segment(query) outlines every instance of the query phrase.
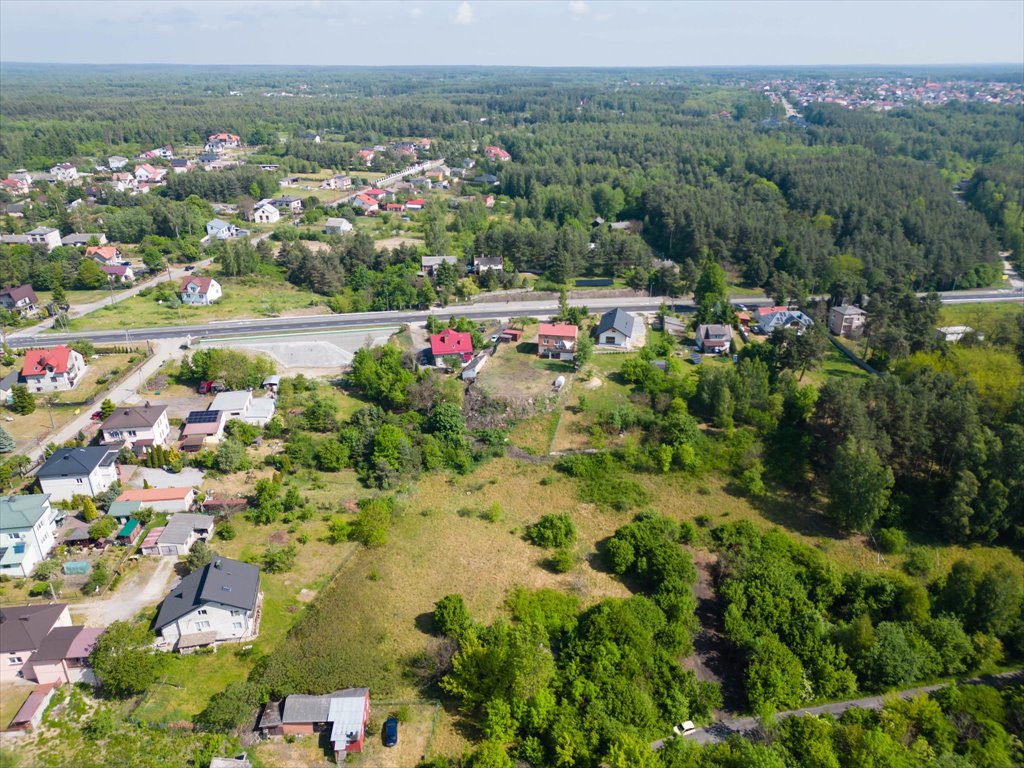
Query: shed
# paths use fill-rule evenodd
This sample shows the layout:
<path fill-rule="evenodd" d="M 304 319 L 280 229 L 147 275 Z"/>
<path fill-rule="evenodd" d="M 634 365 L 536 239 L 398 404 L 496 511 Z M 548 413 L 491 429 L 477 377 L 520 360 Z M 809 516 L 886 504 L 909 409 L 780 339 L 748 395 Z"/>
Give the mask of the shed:
<path fill-rule="evenodd" d="M 141 535 L 142 529 L 137 519 L 129 519 L 118 533 L 116 537 L 118 542 L 124 544 L 130 544 L 135 542 L 137 538 Z"/>

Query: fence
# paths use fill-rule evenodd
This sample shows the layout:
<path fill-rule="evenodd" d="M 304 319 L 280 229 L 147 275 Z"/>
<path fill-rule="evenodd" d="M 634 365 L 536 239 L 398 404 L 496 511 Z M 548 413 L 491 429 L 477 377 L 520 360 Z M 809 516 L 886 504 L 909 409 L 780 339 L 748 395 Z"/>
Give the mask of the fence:
<path fill-rule="evenodd" d="M 874 375 L 881 375 L 881 372 L 875 369 L 851 350 L 837 340 L 836 338 L 829 336 L 831 343 L 849 359 L 856 365 L 867 372 Z"/>

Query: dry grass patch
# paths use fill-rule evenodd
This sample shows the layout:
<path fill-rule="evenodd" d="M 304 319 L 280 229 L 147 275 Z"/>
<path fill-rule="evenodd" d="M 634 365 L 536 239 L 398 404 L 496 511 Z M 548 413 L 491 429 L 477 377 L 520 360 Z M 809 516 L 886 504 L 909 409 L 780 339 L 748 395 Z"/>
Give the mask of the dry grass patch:
<path fill-rule="evenodd" d="M 0 729 L 5 729 L 18 712 L 34 688 L 33 684 L 19 683 L 1 683 L 0 688 Z"/>

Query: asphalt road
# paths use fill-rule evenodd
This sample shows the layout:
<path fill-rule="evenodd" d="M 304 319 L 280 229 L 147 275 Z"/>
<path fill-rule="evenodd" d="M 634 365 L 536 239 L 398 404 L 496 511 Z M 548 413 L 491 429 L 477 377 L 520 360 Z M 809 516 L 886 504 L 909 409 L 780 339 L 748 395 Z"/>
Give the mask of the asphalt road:
<path fill-rule="evenodd" d="M 431 316 L 447 317 L 453 315 L 482 320 L 523 316 L 546 317 L 558 310 L 557 300 L 477 303 L 473 305 L 456 305 L 424 311 L 419 310 L 338 314 L 289 318 L 267 318 L 218 322 L 200 325 L 183 325 L 125 330 L 86 331 L 70 334 L 24 334 L 7 340 L 11 346 L 23 348 L 44 343 L 49 346 L 86 338 L 95 343 L 111 343 L 191 337 L 195 339 L 218 339 L 254 335 L 273 335 L 306 331 L 325 331 L 369 325 L 422 322 Z M 630 311 L 656 311 L 663 302 L 677 311 L 692 311 L 694 304 L 692 299 L 656 297 L 635 297 L 637 298 L 571 299 L 569 303 L 575 306 L 588 306 L 593 312 L 615 307 Z M 1016 301 L 1024 305 L 1024 294 L 1008 291 L 958 291 L 941 294 L 943 303 L 953 304 Z M 736 297 L 733 302 L 751 307 L 771 305 L 772 301 L 759 297 Z"/>
<path fill-rule="evenodd" d="M 894 693 L 820 705 L 775 714 L 776 720 L 797 716 L 827 714 L 837 716 L 850 709 L 854 708 L 875 710 L 881 709 L 887 699 L 896 696 L 903 699 L 909 699 L 921 693 L 927 693 L 943 688 L 947 684 L 939 684 L 908 689 Z M 735 734 L 743 735 L 757 728 L 761 722 L 755 716 L 722 720 L 696 730 L 683 737 L 701 744 L 707 744 L 722 741 Z M 1020 685 L 1024 682 L 1024 672 L 1018 670 L 1010 672 L 969 679 L 960 683 L 964 684 L 987 685 L 991 686 Z M 652 742 L 652 749 L 657 750 L 662 748 L 671 737 Z"/>

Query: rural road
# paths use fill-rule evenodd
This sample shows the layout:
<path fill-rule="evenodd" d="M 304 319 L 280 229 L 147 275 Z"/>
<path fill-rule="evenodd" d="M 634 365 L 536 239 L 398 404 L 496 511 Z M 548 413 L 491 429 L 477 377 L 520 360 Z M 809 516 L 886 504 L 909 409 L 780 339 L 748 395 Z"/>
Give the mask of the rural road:
<path fill-rule="evenodd" d="M 471 305 L 459 304 L 427 311 L 417 310 L 353 313 L 284 318 L 265 318 L 151 328 L 135 328 L 130 331 L 132 341 L 180 338 L 190 334 L 193 338 L 210 339 L 262 334 L 271 335 L 309 331 L 324 331 L 374 324 L 398 324 L 424 321 L 431 316 L 462 316 L 472 319 L 490 319 L 522 316 L 547 317 L 558 310 L 558 302 L 553 300 L 527 301 L 515 301 L 480 303 Z M 641 296 L 631 298 L 569 299 L 570 305 L 587 307 L 594 312 L 616 307 L 628 311 L 655 312 L 664 302 L 677 311 L 692 311 L 694 304 L 692 299 Z M 11 346 L 24 347 L 45 341 L 48 346 L 84 339 L 97 343 L 116 343 L 125 339 L 125 331 L 101 331 L 85 331 L 69 334 L 22 335 L 8 339 Z M 949 304 L 1015 301 L 1024 305 L 1024 293 L 1004 291 L 958 291 L 941 294 L 943 302 Z M 771 305 L 772 301 L 761 297 L 736 297 L 732 303 L 753 306 Z"/>
<path fill-rule="evenodd" d="M 121 582 L 115 591 L 100 598 L 70 605 L 71 613 L 82 619 L 86 625 L 104 627 L 115 621 L 122 621 L 132 619 L 141 611 L 156 604 L 165 597 L 172 579 L 175 575 L 174 569 L 178 558 L 170 557 L 157 557 L 157 562 L 155 570 L 150 572 L 145 562 Z"/>
<path fill-rule="evenodd" d="M 904 699 L 909 699 L 921 693 L 928 693 L 944 687 L 949 683 L 911 688 L 893 693 L 819 705 L 777 713 L 774 717 L 779 720 L 795 716 L 828 714 L 837 716 L 850 709 L 856 708 L 874 710 L 881 709 L 886 700 L 894 696 Z M 726 739 L 733 734 L 744 734 L 758 727 L 761 721 L 755 717 L 743 717 L 719 721 L 698 729 L 683 738 L 702 744 L 715 743 Z M 1024 683 L 1024 671 L 1019 670 L 1000 674 L 973 678 L 959 682 L 962 684 L 975 684 L 997 686 Z M 652 749 L 657 750 L 662 748 L 671 737 L 652 742 Z"/>

